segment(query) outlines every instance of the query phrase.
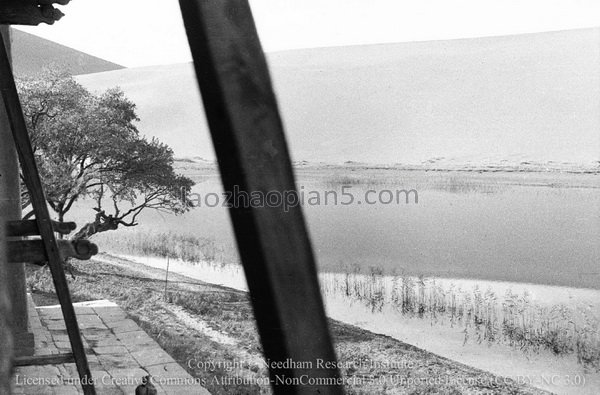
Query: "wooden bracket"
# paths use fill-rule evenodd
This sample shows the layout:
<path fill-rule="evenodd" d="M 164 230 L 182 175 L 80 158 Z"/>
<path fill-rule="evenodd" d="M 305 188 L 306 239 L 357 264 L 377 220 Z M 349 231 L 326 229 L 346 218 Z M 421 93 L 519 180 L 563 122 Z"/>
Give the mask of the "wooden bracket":
<path fill-rule="evenodd" d="M 64 5 L 68 4 L 70 0 L 2 0 L 0 3 L 0 24 L 13 25 L 37 25 L 44 23 L 51 25 L 62 18 L 64 14 L 52 5 L 57 4 Z"/>
<path fill-rule="evenodd" d="M 27 262 L 37 264 L 47 261 L 44 245 L 42 240 L 18 240 L 18 241 L 8 241 L 8 258 L 9 262 Z M 81 260 L 88 260 L 94 255 L 98 254 L 98 247 L 94 244 L 86 240 L 68 241 L 70 240 L 57 240 L 60 255 L 63 260 L 70 257 Z"/>
<path fill-rule="evenodd" d="M 23 220 L 21 221 L 9 221 L 7 224 L 6 236 L 11 237 L 31 236 L 40 235 L 40 234 L 36 220 Z M 63 222 L 51 221 L 53 229 L 56 232 L 63 235 L 67 235 L 76 229 L 76 222 Z"/>

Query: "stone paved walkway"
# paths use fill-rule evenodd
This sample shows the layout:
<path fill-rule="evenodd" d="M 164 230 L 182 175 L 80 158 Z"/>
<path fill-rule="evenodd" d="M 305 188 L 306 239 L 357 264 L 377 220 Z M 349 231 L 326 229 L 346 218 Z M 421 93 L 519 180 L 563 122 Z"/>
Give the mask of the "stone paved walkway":
<path fill-rule="evenodd" d="M 83 338 L 84 345 L 98 394 L 133 395 L 143 376 L 151 375 L 159 394 L 180 394 L 209 395 L 208 391 L 202 387 L 153 340 L 132 321 L 120 307 L 110 301 L 94 301 L 74 304 Z M 17 367 L 13 379 L 15 394 L 58 394 L 63 395 L 82 394 L 81 388 L 78 384 L 78 374 L 74 363 L 69 364 Z M 30 301 L 30 324 L 35 336 L 35 355 L 44 355 L 71 352 L 70 346 L 60 306 L 36 307 Z"/>

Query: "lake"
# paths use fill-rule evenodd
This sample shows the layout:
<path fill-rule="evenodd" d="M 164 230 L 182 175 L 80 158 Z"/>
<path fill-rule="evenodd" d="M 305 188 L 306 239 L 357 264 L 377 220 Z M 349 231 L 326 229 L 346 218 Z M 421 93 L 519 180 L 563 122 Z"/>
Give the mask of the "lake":
<path fill-rule="evenodd" d="M 491 172 L 429 171 L 325 166 L 297 168 L 297 183 L 305 198 L 304 210 L 320 271 L 357 271 L 368 273 L 371 267 L 382 268 L 386 273 L 533 283 L 600 289 L 600 175 L 551 172 Z M 218 174 L 213 169 L 196 169 L 186 173 L 198 182 L 193 191 L 195 199 L 203 205 L 181 216 L 146 211 L 140 218 L 141 226 L 118 232 L 174 232 L 212 239 L 222 252 L 222 259 L 233 261 L 237 260 L 228 213 L 224 207 L 206 207 L 216 203 L 216 195 L 222 191 Z M 87 210 L 83 201 L 71 216 L 80 222 Z M 401 190 L 415 190 L 418 194 L 418 204 L 410 194 L 408 205 Z M 349 206 L 340 203 L 349 201 L 348 195 L 341 195 L 344 184 L 346 193 L 352 194 L 354 201 Z M 337 192 L 338 204 L 333 204 L 334 193 L 330 192 L 326 205 L 324 199 L 327 190 Z M 372 191 L 367 197 L 372 204 L 367 204 L 365 198 L 366 191 Z M 315 204 L 315 196 L 320 197 L 320 204 Z"/>

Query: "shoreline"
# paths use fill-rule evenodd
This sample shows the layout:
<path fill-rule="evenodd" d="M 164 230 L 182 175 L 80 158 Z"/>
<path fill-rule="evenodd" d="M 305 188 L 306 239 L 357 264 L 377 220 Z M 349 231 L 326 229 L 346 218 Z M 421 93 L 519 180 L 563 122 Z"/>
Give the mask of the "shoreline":
<path fill-rule="evenodd" d="M 595 309 L 600 315 L 600 289 L 589 288 L 527 282 L 515 282 L 500 280 L 493 280 L 474 278 L 423 276 L 427 282 L 447 286 L 453 286 L 464 291 L 470 291 L 477 285 L 482 292 L 490 289 L 500 295 L 504 294 L 497 291 L 505 289 L 512 289 L 514 295 L 522 295 L 524 291 L 528 292 L 533 301 L 546 305 L 569 302 L 567 300 L 576 298 L 583 304 L 597 304 Z M 216 263 L 212 264 L 192 263 L 173 258 L 170 262 L 170 271 L 176 271 L 180 274 L 195 278 L 196 268 L 202 266 L 204 273 L 201 280 L 243 291 L 248 291 L 247 285 L 245 281 L 242 266 L 237 264 L 222 264 Z M 143 264 L 160 269 L 164 269 L 166 259 L 161 257 L 141 256 L 123 254 L 107 253 L 109 255 Z M 327 271 L 318 273 L 325 278 L 332 277 L 345 277 L 347 273 L 340 271 Z M 350 277 L 369 278 L 370 274 L 360 273 L 350 273 Z M 388 285 L 394 277 L 386 274 L 382 276 Z M 420 277 L 409 275 L 408 277 L 416 280 Z"/>
<path fill-rule="evenodd" d="M 363 170 L 393 170 L 406 171 L 461 172 L 496 173 L 531 173 L 596 175 L 600 173 L 600 161 L 590 163 L 550 162 L 540 162 L 534 161 L 499 163 L 494 162 L 486 163 L 452 163 L 452 161 L 442 162 L 431 161 L 430 163 L 416 164 L 408 164 L 399 163 L 389 164 L 367 163 L 349 161 L 345 163 L 335 163 L 300 161 L 293 161 L 293 170 L 317 170 L 328 169 Z M 192 167 L 198 170 L 202 170 L 218 172 L 217 165 L 203 159 L 181 157 L 175 159 L 175 163 L 178 168 Z"/>
<path fill-rule="evenodd" d="M 561 394 L 596 394 L 600 388 L 600 373 L 588 373 L 576 360 L 574 355 L 556 356 L 544 351 L 526 354 L 507 345 L 494 343 L 488 346 L 472 341 L 464 344 L 464 333 L 458 326 L 453 328 L 449 324 L 435 325 L 427 319 L 412 318 L 402 316 L 392 309 L 386 308 L 379 313 L 373 312 L 363 304 L 334 296 L 326 295 L 324 299 L 328 317 L 375 333 L 388 336 L 465 365 L 517 380 L 521 380 L 537 388 Z M 170 272 L 207 282 L 243 291 L 247 291 L 242 268 L 229 265 L 190 264 L 172 259 L 170 263 Z M 161 270 L 166 269 L 166 260 L 162 258 L 116 255 L 116 257 Z M 589 296 L 600 295 L 600 291 L 552 286 L 537 286 L 541 289 L 546 288 L 545 295 L 556 295 L 555 288 L 559 288 L 576 293 L 580 291 Z M 569 384 L 570 377 L 575 377 L 586 382 L 585 388 Z M 497 282 L 496 286 L 506 283 Z M 474 282 L 479 280 L 462 280 Z"/>

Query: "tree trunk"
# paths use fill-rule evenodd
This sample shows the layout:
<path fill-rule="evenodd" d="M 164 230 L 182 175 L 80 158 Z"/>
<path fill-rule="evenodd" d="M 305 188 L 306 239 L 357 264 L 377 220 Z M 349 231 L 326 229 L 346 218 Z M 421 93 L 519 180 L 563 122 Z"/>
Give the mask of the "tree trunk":
<path fill-rule="evenodd" d="M 112 230 L 117 230 L 120 222 L 116 219 L 111 217 L 103 218 L 97 215 L 95 221 L 88 223 L 81 228 L 72 238 L 74 240 L 81 240 L 88 239 L 95 234 Z"/>

